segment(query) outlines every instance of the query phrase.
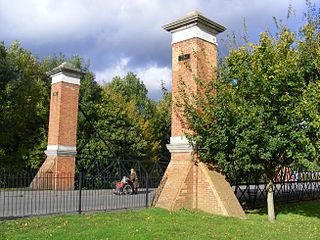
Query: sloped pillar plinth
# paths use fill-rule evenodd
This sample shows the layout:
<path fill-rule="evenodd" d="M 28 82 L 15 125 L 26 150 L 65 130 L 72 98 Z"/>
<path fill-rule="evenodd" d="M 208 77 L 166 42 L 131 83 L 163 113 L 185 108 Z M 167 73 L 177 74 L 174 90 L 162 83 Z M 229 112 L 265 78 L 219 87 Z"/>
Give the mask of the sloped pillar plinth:
<path fill-rule="evenodd" d="M 164 208 L 170 210 L 176 210 L 183 208 L 195 209 L 218 215 L 228 216 L 242 218 L 246 217 L 244 212 L 229 184 L 223 175 L 214 170 L 209 168 L 206 164 L 200 162 L 196 162 L 191 152 L 177 153 L 171 153 L 171 160 L 166 171 L 164 176 L 165 182 L 156 204 L 154 205 L 157 207 Z"/>
<path fill-rule="evenodd" d="M 42 190 L 74 190 L 75 160 L 75 156 L 47 156 L 46 160 L 42 165 L 37 174 L 32 181 L 30 185 L 31 189 Z"/>

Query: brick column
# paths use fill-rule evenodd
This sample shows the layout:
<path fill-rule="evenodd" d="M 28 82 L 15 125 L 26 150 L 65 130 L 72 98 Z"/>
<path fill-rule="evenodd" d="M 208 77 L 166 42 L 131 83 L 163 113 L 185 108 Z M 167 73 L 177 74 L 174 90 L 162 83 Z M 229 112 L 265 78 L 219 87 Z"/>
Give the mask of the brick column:
<path fill-rule="evenodd" d="M 75 68 L 72 64 L 65 62 L 48 73 L 52 77 L 49 121 L 48 142 L 47 149 L 45 152 L 47 157 L 37 174 L 31 185 L 33 188 L 52 189 L 72 189 L 74 184 L 75 163 L 76 149 L 77 117 L 78 119 L 78 102 L 80 83 L 80 78 L 82 74 L 80 70 Z"/>
<path fill-rule="evenodd" d="M 172 210 L 178 209 L 183 207 L 202 210 L 211 213 L 229 216 L 246 217 L 228 182 L 226 181 L 224 176 L 213 170 L 197 159 L 192 146 L 185 136 L 185 133 L 192 133 L 184 121 L 183 114 L 180 109 L 176 107 L 177 102 L 180 96 L 179 91 L 181 87 L 185 87 L 185 91 L 189 95 L 196 92 L 201 92 L 196 83 L 196 79 L 200 79 L 204 81 L 210 81 L 216 78 L 217 62 L 217 52 L 216 35 L 226 29 L 224 27 L 203 16 L 200 12 L 194 11 L 182 18 L 164 26 L 164 29 L 172 33 L 172 100 L 173 104 L 172 115 L 172 131 L 170 141 L 167 147 L 171 153 L 171 160 L 163 178 L 162 187 L 156 206 Z"/>

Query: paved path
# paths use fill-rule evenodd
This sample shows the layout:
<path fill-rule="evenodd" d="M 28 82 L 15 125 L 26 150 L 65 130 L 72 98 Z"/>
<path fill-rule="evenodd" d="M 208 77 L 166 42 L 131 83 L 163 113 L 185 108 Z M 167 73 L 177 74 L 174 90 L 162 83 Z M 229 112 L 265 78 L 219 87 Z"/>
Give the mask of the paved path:
<path fill-rule="evenodd" d="M 0 190 L 0 218 L 25 216 L 61 213 L 76 212 L 79 210 L 79 190 L 68 191 L 32 190 L 12 190 L 8 191 Z M 155 189 L 149 189 L 148 194 L 148 201 L 145 189 L 139 189 L 138 194 L 132 195 L 114 195 L 112 189 L 103 189 L 99 190 L 81 190 L 81 211 L 107 211 L 120 209 L 145 207 L 146 205 L 150 206 L 154 195 Z"/>

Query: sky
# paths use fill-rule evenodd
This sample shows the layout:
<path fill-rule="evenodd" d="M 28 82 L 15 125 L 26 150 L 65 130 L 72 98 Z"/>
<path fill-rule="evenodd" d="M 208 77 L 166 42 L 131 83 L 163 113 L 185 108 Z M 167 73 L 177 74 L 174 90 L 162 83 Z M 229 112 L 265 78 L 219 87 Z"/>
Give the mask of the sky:
<path fill-rule="evenodd" d="M 226 55 L 227 51 L 222 42 L 233 32 L 237 34 L 244 31 L 244 19 L 252 41 L 257 41 L 260 32 L 274 27 L 273 17 L 290 23 L 294 29 L 296 22 L 301 22 L 303 13 L 305 9 L 305 0 L 152 0 L 65 0 L 61 1 L 53 0 L 0 0 L 0 41 L 4 41 L 5 45 L 9 46 L 13 41 L 18 40 L 23 48 L 29 49 L 32 53 L 42 58 L 49 55 L 53 56 L 62 53 L 68 57 L 76 55 L 90 61 L 90 69 L 95 73 L 97 82 L 102 83 L 110 82 L 114 76 L 124 76 L 129 72 L 134 72 L 147 87 L 151 98 L 158 100 L 161 96 L 161 80 L 168 89 L 171 90 L 171 34 L 162 29 L 163 25 L 171 22 L 194 10 L 200 11 L 205 16 L 227 28 L 225 32 L 218 35 L 218 43 L 220 55 Z M 295 13 L 287 21 L 288 8 L 291 3 Z"/>

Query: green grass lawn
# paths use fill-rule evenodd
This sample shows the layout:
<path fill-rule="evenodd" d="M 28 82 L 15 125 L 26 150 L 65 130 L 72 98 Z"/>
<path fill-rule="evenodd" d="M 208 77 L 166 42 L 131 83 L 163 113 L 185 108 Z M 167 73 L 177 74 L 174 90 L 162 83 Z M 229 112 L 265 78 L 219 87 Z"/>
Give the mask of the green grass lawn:
<path fill-rule="evenodd" d="M 320 239 L 320 201 L 316 201 L 285 205 L 277 208 L 277 219 L 275 224 L 271 224 L 267 220 L 266 210 L 263 210 L 247 213 L 248 220 L 243 220 L 212 215 L 201 212 L 185 210 L 174 212 L 153 208 L 130 211 L 76 215 L 65 215 L 27 218 L 3 221 L 0 222 L 0 239 L 94 239 L 202 239 L 288 239 L 292 240 L 309 239 Z"/>

